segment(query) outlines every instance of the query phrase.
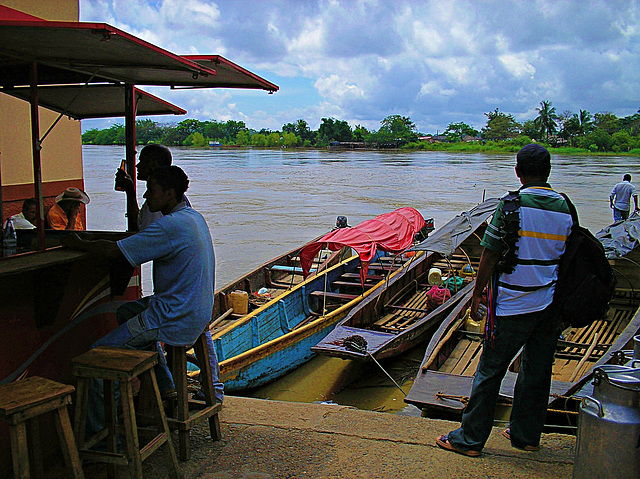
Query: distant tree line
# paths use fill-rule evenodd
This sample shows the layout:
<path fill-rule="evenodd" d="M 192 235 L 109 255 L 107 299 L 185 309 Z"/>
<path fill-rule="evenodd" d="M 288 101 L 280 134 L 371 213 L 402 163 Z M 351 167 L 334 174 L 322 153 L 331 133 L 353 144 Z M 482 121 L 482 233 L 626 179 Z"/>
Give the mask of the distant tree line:
<path fill-rule="evenodd" d="M 610 112 L 590 114 L 587 110 L 557 112 L 550 101 L 542 101 L 536 110 L 538 114 L 536 118 L 519 123 L 513 116 L 497 109 L 486 113 L 487 122 L 479 131 L 464 122 L 450 123 L 442 134 L 429 135 L 418 132 L 416 126 L 410 118 L 399 115 L 391 115 L 382 120 L 378 130 L 369 130 L 361 125 L 350 126 L 346 121 L 333 118 L 322 118 L 319 128 L 315 131 L 310 129 L 307 122 L 302 119 L 283 125 L 281 131 L 249 129 L 243 121 L 230 120 L 225 122 L 188 119 L 176 123 L 162 124 L 148 119 L 136 120 L 136 139 L 138 144 L 160 143 L 170 146 L 207 147 L 211 144 L 260 147 L 309 147 L 324 148 L 332 145 L 359 144 L 372 148 L 461 149 L 460 144 L 470 145 L 471 149 L 484 147 L 514 147 L 534 141 L 561 148 L 575 148 L 592 152 L 630 152 L 640 154 L 640 110 L 634 115 L 620 118 Z M 83 144 L 108 145 L 125 144 L 124 125 L 116 124 L 106 129 L 90 129 L 82 135 Z"/>

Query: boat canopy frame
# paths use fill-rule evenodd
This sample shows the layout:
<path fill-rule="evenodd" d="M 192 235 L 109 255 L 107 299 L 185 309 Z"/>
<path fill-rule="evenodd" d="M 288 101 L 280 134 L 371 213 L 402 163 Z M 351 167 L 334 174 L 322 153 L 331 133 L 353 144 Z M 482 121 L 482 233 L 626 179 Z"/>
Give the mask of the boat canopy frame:
<path fill-rule="evenodd" d="M 40 136 L 38 109 L 40 105 L 76 118 L 95 118 L 111 116 L 125 116 L 125 146 L 127 171 L 135 172 L 135 116 L 143 112 L 147 99 L 156 107 L 161 106 L 176 114 L 184 110 L 138 89 L 134 85 L 154 85 L 175 88 L 228 88 L 261 89 L 272 93 L 278 90 L 278 86 L 218 55 L 202 55 L 182 56 L 170 52 L 105 23 L 83 22 L 66 22 L 26 19 L 11 19 L 0 19 L 0 91 L 27 100 L 27 91 L 31 114 L 32 149 L 39 249 L 45 250 L 43 201 L 40 152 L 43 140 Z M 105 93 L 117 88 L 122 92 L 123 103 L 116 108 L 87 110 L 96 100 L 89 95 L 77 100 L 84 93 L 100 86 Z M 72 103 L 64 106 L 63 93 L 69 93 L 64 87 L 80 89 Z M 128 230 L 134 230 L 138 227 L 132 223 L 133 214 L 129 214 Z M 2 214 L 1 176 L 0 178 L 0 218 Z"/>

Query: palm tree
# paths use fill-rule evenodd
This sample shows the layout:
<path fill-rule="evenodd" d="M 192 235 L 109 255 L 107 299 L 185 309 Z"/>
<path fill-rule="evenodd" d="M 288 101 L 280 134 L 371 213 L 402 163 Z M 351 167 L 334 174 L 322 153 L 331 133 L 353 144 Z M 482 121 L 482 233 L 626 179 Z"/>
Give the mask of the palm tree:
<path fill-rule="evenodd" d="M 557 132 L 557 121 L 559 118 L 555 109 L 549 101 L 542 101 L 540 104 L 540 108 L 536 108 L 536 110 L 540 115 L 533 121 L 539 129 L 541 134 L 546 138 L 547 142 L 549 141 L 549 137 Z"/>
<path fill-rule="evenodd" d="M 593 127 L 593 120 L 590 113 L 585 110 L 579 110 L 579 114 L 575 115 L 578 121 L 578 135 L 582 136 L 590 132 Z"/>

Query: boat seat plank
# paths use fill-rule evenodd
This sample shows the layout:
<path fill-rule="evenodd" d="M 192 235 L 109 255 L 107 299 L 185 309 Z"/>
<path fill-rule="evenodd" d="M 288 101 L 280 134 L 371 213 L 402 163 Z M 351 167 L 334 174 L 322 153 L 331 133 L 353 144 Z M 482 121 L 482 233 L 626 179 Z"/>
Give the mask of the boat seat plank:
<path fill-rule="evenodd" d="M 319 291 L 314 291 L 309 294 L 316 297 L 325 297 L 329 299 L 334 299 L 346 301 L 350 301 L 359 297 L 360 295 L 349 294 L 330 292 L 326 292 L 317 290 Z"/>
<path fill-rule="evenodd" d="M 353 287 L 362 288 L 363 286 L 359 281 L 357 282 L 344 281 L 338 280 L 339 281 L 335 281 L 331 282 L 332 286 L 349 287 Z M 364 288 L 368 289 L 374 286 L 375 285 L 365 283 Z"/>
<path fill-rule="evenodd" d="M 386 276 L 374 274 L 370 274 L 365 277 L 365 281 L 379 281 L 383 280 Z M 360 274 L 358 273 L 345 273 L 341 275 L 342 280 L 343 279 L 360 279 Z"/>

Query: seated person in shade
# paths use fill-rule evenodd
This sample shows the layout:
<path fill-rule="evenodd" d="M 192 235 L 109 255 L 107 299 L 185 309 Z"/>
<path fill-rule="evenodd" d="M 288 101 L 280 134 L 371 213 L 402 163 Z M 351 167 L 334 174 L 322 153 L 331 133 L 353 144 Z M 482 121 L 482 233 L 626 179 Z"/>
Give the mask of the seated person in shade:
<path fill-rule="evenodd" d="M 207 224 L 201 214 L 185 204 L 183 198 L 189 182 L 185 173 L 177 166 L 155 168 L 149 176 L 144 196 L 151 212 L 161 212 L 163 216 L 138 233 L 116 242 L 102 239 L 94 240 L 81 239 L 77 234 L 66 235 L 62 241 L 62 245 L 112 259 L 123 257 L 134 267 L 153 260 L 154 294 L 137 301 L 127 303 L 118 309 L 117 316 L 126 322 L 96 342 L 93 346 L 111 346 L 134 349 L 156 349 L 159 341 L 176 346 L 191 346 L 207 327 L 213 310 L 215 261 L 212 240 Z M 89 410 L 87 420 L 87 437 L 102 429 L 104 422 L 103 412 L 104 392 L 97 381 L 92 381 L 89 395 Z M 160 365 L 156 368 L 160 390 L 167 389 L 172 386 L 172 378 L 166 375 L 166 360 L 159 350 Z"/>
<path fill-rule="evenodd" d="M 36 226 L 36 202 L 34 198 L 29 198 L 24 200 L 21 213 L 11 216 L 12 221 L 15 229 L 34 229 Z"/>
<path fill-rule="evenodd" d="M 56 203 L 49 211 L 47 215 L 47 220 L 50 228 L 58 230 L 85 230 L 85 226 L 80 211 L 80 204 L 88 204 L 90 200 L 87 194 L 83 191 L 74 187 L 69 187 L 55 198 Z"/>

